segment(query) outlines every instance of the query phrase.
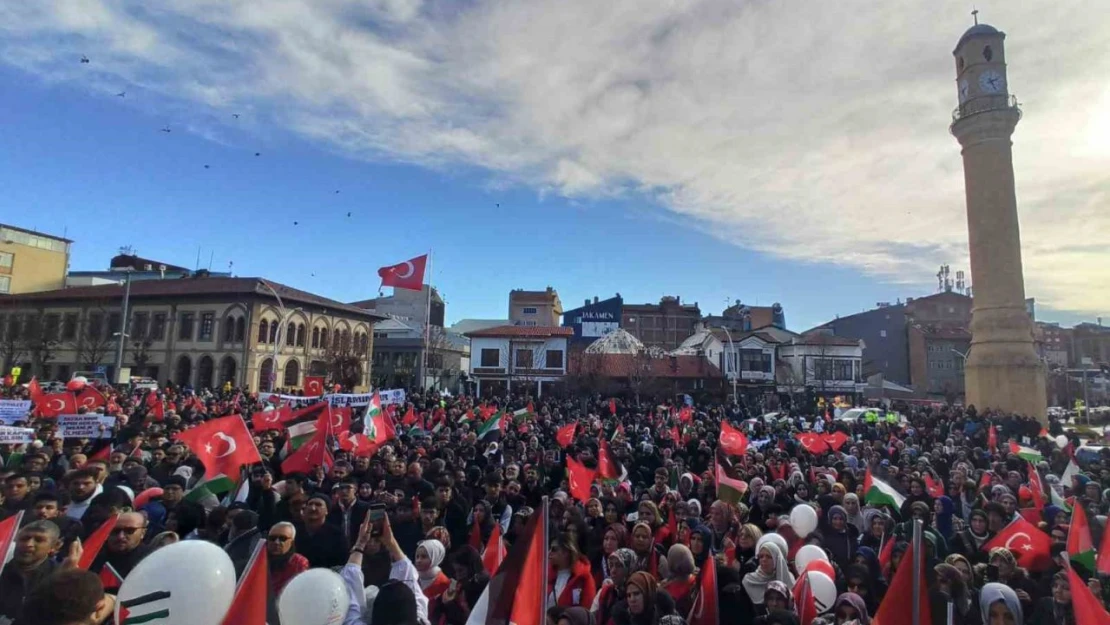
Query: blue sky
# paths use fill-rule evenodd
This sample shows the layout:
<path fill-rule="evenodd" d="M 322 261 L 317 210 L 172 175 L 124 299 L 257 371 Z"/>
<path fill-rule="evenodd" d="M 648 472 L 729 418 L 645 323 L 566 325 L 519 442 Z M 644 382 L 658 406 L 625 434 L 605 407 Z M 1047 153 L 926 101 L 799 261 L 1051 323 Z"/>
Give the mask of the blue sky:
<path fill-rule="evenodd" d="M 932 293 L 937 264 L 967 268 L 959 148 L 946 131 L 946 117 L 954 103 L 950 49 L 967 22 L 963 9 L 888 44 L 909 60 L 860 73 L 867 35 L 921 22 L 921 8 L 871 10 L 849 39 L 837 14 L 801 29 L 797 51 L 763 39 L 784 15 L 763 4 L 696 2 L 643 12 L 630 4 L 566 6 L 565 2 L 449 4 L 414 0 L 316 3 L 285 0 L 266 13 L 181 0 L 155 10 L 130 2 L 59 2 L 48 8 L 9 5 L 0 11 L 0 220 L 73 238 L 73 269 L 102 269 L 120 246 L 131 245 L 142 255 L 192 267 L 199 247 L 203 266 L 265 277 L 347 302 L 377 294 L 376 268 L 434 249 L 434 284 L 446 294 L 449 319 L 504 316 L 509 289 L 554 286 L 569 309 L 594 294 L 642 304 L 671 293 L 717 314 L 729 299 L 785 306 L 788 326 L 798 330 L 887 301 Z M 1040 317 L 1070 323 L 1110 311 L 1110 296 L 1089 288 L 1109 276 L 1104 249 L 1069 242 L 1076 229 L 1110 238 L 1105 199 L 1110 196 L 1110 153 L 1090 136 L 1110 138 L 1095 109 L 1102 96 L 1087 78 L 1039 63 L 1031 51 L 1059 25 L 1030 11 L 997 9 L 999 26 L 1011 27 L 1010 80 L 1031 95 L 1014 149 L 1025 239 L 1028 294 L 1041 300 Z M 1110 57 L 1098 46 L 1110 22 L 1098 17 L 1071 34 L 1059 57 L 1083 57 L 1092 76 Z M 1089 87 L 1091 109 L 1055 116 L 1056 98 L 1035 98 L 1039 92 L 1076 95 Z M 558 34 L 570 28 L 580 35 L 573 46 Z"/>

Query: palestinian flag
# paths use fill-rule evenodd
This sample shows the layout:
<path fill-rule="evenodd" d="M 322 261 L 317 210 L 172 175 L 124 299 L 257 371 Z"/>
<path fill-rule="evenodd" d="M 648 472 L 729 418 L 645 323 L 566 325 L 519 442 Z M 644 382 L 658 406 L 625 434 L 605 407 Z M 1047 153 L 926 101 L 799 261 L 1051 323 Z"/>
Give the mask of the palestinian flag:
<path fill-rule="evenodd" d="M 461 425 L 474 422 L 474 414 L 470 411 L 464 411 L 458 420 L 457 424 Z"/>
<path fill-rule="evenodd" d="M 505 558 L 476 603 L 467 620 L 465 625 L 488 625 L 512 623 L 518 625 L 542 625 L 545 621 L 545 613 L 549 565 L 548 501 L 545 497 L 540 507 L 530 518 L 519 538 L 513 542 Z"/>
<path fill-rule="evenodd" d="M 721 467 L 719 463 L 715 463 L 716 470 L 715 474 L 717 486 L 717 498 L 728 503 L 737 504 L 747 489 L 747 484 L 740 480 L 729 477 Z"/>
<path fill-rule="evenodd" d="M 236 482 L 227 476 L 223 475 L 219 475 L 199 483 L 192 489 L 185 494 L 184 500 L 194 503 L 203 504 L 204 501 L 215 501 L 214 505 L 218 505 L 220 495 L 230 492 L 236 487 Z"/>
<path fill-rule="evenodd" d="M 1083 566 L 1088 573 L 1093 573 L 1095 569 L 1095 551 L 1084 505 L 1074 505 L 1067 540 L 1067 551 L 1070 560 Z"/>
<path fill-rule="evenodd" d="M 1011 454 L 1016 455 L 1032 463 L 1036 463 L 1043 460 L 1041 453 L 1032 448 L 1021 446 L 1015 442 L 1011 441 L 1009 445 L 1009 450 Z"/>
<path fill-rule="evenodd" d="M 1072 595 L 1072 608 L 1076 625 L 1100 625 L 1110 622 L 1110 615 L 1102 604 L 1100 598 L 1096 597 L 1084 581 L 1070 565 L 1067 572 Z"/>
<path fill-rule="evenodd" d="M 865 475 L 864 487 L 865 493 L 865 502 L 870 504 L 891 506 L 895 510 L 900 510 L 906 498 L 890 485 L 882 480 L 873 476 L 869 468 Z"/>
<path fill-rule="evenodd" d="M 307 421 L 290 426 L 288 429 L 289 438 L 285 446 L 284 455 L 296 450 L 315 435 L 318 429 L 316 421 Z"/>
<path fill-rule="evenodd" d="M 527 407 L 513 412 L 513 422 L 517 424 L 527 421 L 533 420 L 535 417 L 535 412 L 532 404 L 530 402 Z"/>
<path fill-rule="evenodd" d="M 490 436 L 492 441 L 500 437 L 502 426 L 502 421 L 506 418 L 503 412 L 499 411 L 477 429 L 477 436 L 480 441 Z"/>
<path fill-rule="evenodd" d="M 1068 464 L 1065 470 L 1061 476 L 1060 485 L 1067 489 L 1074 489 L 1073 478 L 1076 476 L 1081 475 L 1079 468 L 1073 459 L 1070 459 Z"/>

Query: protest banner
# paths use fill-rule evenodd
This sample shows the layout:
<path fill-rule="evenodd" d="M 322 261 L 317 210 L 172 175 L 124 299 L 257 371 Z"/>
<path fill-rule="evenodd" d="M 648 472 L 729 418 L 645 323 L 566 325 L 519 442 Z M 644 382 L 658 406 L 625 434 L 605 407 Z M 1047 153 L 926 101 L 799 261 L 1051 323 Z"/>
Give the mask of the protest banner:
<path fill-rule="evenodd" d="M 61 415 L 56 419 L 59 427 L 58 435 L 64 438 L 110 438 L 112 434 L 112 429 L 116 424 L 115 417 L 101 415 L 89 413 L 77 415 Z"/>
<path fill-rule="evenodd" d="M 31 409 L 32 402 L 29 400 L 18 400 L 6 399 L 0 401 L 0 424 L 10 424 L 19 421 L 25 421 L 29 419 L 28 415 Z"/>
<path fill-rule="evenodd" d="M 15 444 L 30 443 L 34 438 L 35 429 L 31 428 L 23 428 L 4 426 L 0 426 L 0 444 Z"/>

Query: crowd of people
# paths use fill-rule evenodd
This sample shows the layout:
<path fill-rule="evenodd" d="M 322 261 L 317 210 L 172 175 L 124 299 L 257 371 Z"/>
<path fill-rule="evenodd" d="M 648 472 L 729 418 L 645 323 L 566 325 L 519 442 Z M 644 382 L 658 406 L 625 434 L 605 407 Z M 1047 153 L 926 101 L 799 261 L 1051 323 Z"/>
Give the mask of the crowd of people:
<path fill-rule="evenodd" d="M 927 601 L 935 625 L 1079 625 L 1067 569 L 1071 565 L 1103 608 L 1110 555 L 1101 554 L 1110 498 L 1110 454 L 1076 459 L 1079 439 L 1054 421 L 1045 432 L 1036 420 L 954 407 L 907 408 L 895 419 L 880 408 L 855 421 L 836 420 L 834 409 L 764 421 L 729 403 L 674 405 L 597 397 L 453 396 L 416 392 L 386 411 L 397 433 L 383 445 L 351 450 L 331 436 L 330 464 L 296 472 L 282 471 L 295 433 L 289 427 L 251 431 L 260 457 L 225 494 L 208 489 L 211 474 L 179 436 L 206 421 L 238 413 L 249 426 L 274 403 L 238 388 L 195 392 L 170 387 L 134 393 L 104 389 L 106 402 L 94 410 L 116 417 L 116 426 L 105 439 L 59 439 L 56 420 L 29 413 L 23 424 L 35 429 L 33 443 L 0 445 L 0 523 L 22 513 L 9 561 L 0 573 L 0 624 L 77 625 L 109 622 L 116 606 L 105 571 L 123 580 L 148 557 L 179 542 L 204 541 L 223 549 L 241 577 L 261 542 L 267 556 L 271 625 L 281 620 L 280 597 L 296 577 L 320 568 L 339 572 L 350 596 L 343 623 L 461 625 L 471 622 L 491 579 L 490 546 L 502 543 L 510 554 L 534 515 L 548 509 L 548 570 L 543 609 L 548 625 L 676 624 L 697 621 L 707 600 L 719 624 L 804 625 L 823 623 L 868 625 L 885 603 L 909 601 L 886 593 L 912 544 L 915 521 L 922 521 Z M 836 591 L 811 615 L 798 600 L 799 555 L 819 553 Z M 1031 566 L 1022 550 L 992 539 L 1027 521 L 1050 546 L 1050 557 Z M 1082 514 L 1094 553 L 1067 555 L 1070 527 Z M 107 540 L 89 562 L 84 550 L 95 532 L 114 517 Z M 742 452 L 722 448 L 722 427 L 742 432 Z M 583 466 L 597 478 L 583 486 L 568 470 L 568 462 Z M 713 571 L 717 596 L 703 597 L 706 569 Z M 812 509 L 815 527 L 799 527 L 798 508 Z M 3 389 L 5 399 L 30 396 L 25 384 Z M 491 433 L 482 425 L 497 414 L 508 422 Z M 349 432 L 370 427 L 355 408 Z M 405 414 L 417 414 L 421 428 L 401 424 Z M 825 448 L 800 436 L 819 432 Z"/>

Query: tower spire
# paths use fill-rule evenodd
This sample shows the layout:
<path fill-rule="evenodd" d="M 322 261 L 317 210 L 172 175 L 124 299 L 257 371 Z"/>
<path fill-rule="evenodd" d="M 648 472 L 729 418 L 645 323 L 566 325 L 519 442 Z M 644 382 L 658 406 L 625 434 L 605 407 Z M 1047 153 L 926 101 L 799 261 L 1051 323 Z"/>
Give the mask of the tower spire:
<path fill-rule="evenodd" d="M 970 13 L 973 15 L 974 25 L 978 25 L 978 17 L 977 17 L 979 12 L 977 8 L 976 8 Z"/>

